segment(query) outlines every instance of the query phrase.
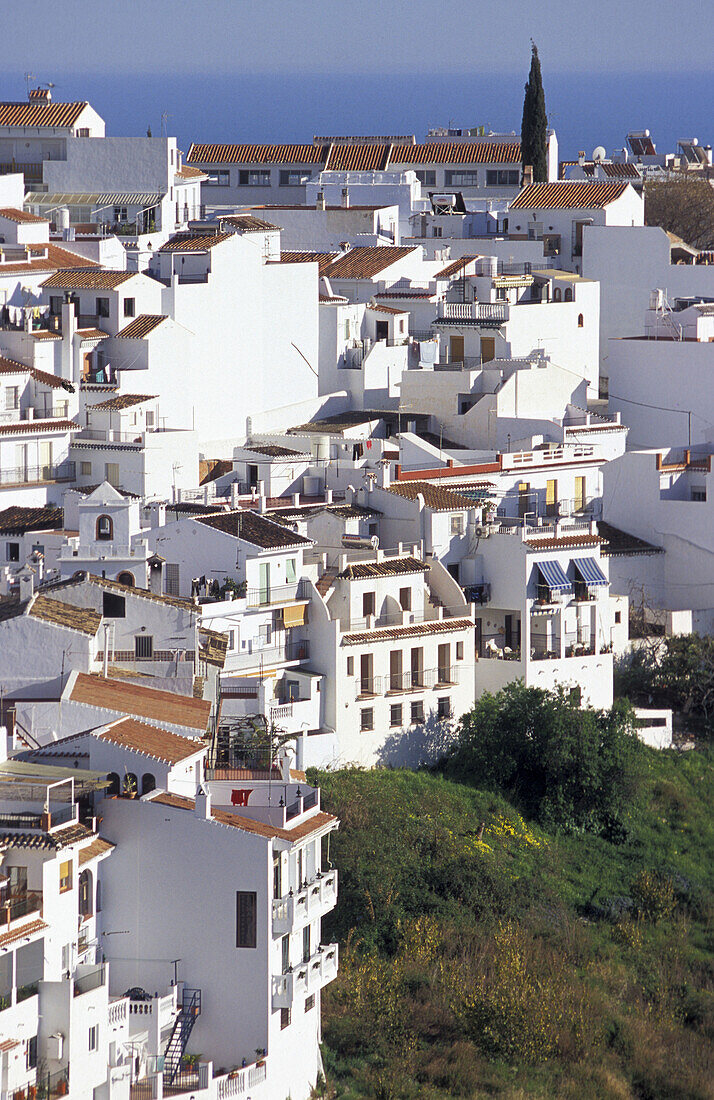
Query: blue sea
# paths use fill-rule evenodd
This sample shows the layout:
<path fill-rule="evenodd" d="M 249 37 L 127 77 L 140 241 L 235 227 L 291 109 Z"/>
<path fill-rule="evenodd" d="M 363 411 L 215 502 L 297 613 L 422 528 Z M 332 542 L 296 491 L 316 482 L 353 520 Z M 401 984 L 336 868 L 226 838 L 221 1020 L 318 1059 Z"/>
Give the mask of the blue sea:
<path fill-rule="evenodd" d="M 524 74 L 451 73 L 442 75 L 289 74 L 213 75 L 187 73 L 182 65 L 180 72 L 142 75 L 54 74 L 56 100 L 89 100 L 107 122 L 107 134 L 127 136 L 162 133 L 162 114 L 169 134 L 177 136 L 181 148 L 187 150 L 191 141 L 267 142 L 310 141 L 314 134 L 412 134 L 422 141 L 429 127 L 449 124 L 469 126 L 483 124 L 498 132 L 520 131 Z M 714 76 L 710 73 L 613 73 L 544 74 L 547 112 L 558 135 L 561 159 L 571 159 L 582 148 L 589 156 L 596 145 L 604 145 L 609 153 L 622 147 L 629 129 L 649 128 L 659 151 L 673 151 L 679 138 L 697 137 L 702 144 L 714 143 Z M 0 76 L 0 99 L 19 100 L 26 98 L 23 74 L 4 71 Z"/>

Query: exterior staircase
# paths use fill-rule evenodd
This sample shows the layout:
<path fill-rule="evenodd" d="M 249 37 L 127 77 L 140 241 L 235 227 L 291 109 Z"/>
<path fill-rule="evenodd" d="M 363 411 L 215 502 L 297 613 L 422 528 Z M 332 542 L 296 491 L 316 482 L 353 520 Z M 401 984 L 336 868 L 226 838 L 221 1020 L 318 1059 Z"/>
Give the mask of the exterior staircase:
<path fill-rule="evenodd" d="M 184 988 L 181 1006 L 173 1027 L 164 1055 L 164 1063 L 163 1070 L 164 1084 L 172 1085 L 180 1070 L 183 1056 L 196 1020 L 201 1012 L 201 990 Z"/>

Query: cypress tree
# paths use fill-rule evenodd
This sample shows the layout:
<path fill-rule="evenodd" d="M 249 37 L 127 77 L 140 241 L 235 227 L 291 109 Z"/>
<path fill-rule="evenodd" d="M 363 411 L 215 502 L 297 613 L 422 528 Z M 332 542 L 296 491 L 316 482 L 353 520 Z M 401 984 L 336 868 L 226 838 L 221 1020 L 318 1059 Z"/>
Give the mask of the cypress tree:
<path fill-rule="evenodd" d="M 532 50 L 531 63 L 528 81 L 525 86 L 521 136 L 523 169 L 527 164 L 533 167 L 533 182 L 547 182 L 546 144 L 547 140 L 547 120 L 539 57 L 535 43 L 531 42 Z"/>

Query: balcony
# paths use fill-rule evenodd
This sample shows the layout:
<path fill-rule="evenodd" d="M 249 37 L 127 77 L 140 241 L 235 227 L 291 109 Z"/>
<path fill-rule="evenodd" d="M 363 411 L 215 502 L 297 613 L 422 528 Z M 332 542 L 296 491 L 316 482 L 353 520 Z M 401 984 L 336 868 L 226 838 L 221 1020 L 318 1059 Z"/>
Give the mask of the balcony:
<path fill-rule="evenodd" d="M 339 962 L 339 949 L 337 944 L 331 944 L 326 946 L 322 946 L 304 962 L 291 968 L 289 972 L 272 977 L 272 1006 L 274 1010 L 281 1008 L 290 1008 L 295 997 L 304 997 L 318 991 L 335 978 L 338 970 Z"/>
<path fill-rule="evenodd" d="M 488 303 L 472 302 L 455 302 L 443 301 L 438 303 L 438 319 L 469 324 L 482 324 L 488 326 L 499 326 L 509 320 L 509 304 L 505 302 Z"/>
<path fill-rule="evenodd" d="M 279 646 L 272 646 L 258 647 L 246 652 L 229 653 L 226 663 L 226 672 L 251 669 L 260 669 L 278 664 L 299 662 L 309 659 L 310 653 L 310 645 L 307 640 L 287 642 Z M 231 695 L 231 684 L 225 683 L 222 689 L 224 695 Z M 241 687 L 236 694 L 241 694 Z"/>
<path fill-rule="evenodd" d="M 74 997 L 81 996 L 105 985 L 106 981 L 106 969 L 104 965 L 88 968 L 83 967 L 77 971 L 73 985 L 73 993 Z"/>
<path fill-rule="evenodd" d="M 277 937 L 298 930 L 314 919 L 322 917 L 336 906 L 338 887 L 338 872 L 334 870 L 326 873 L 319 872 L 313 880 L 296 892 L 273 900 L 273 936 Z"/>
<path fill-rule="evenodd" d="M 263 588 L 245 588 L 246 608 L 256 608 L 269 607 L 294 602 L 301 599 L 308 600 L 310 595 L 306 595 L 306 587 L 301 580 L 288 584 Z"/>
<path fill-rule="evenodd" d="M 9 926 L 12 922 L 30 914 L 42 911 L 42 892 L 24 891 L 12 895 L 0 901 L 0 926 Z"/>
<path fill-rule="evenodd" d="M 216 1100 L 231 1100 L 235 1097 L 242 1096 L 248 1090 L 255 1089 L 267 1079 L 267 1068 L 265 1059 L 261 1059 L 259 1062 L 231 1072 L 224 1076 L 215 1078 L 216 1092 Z"/>
<path fill-rule="evenodd" d="M 39 466 L 28 466 L 9 468 L 0 468 L 0 488 L 12 486 L 36 485 L 45 483 L 68 482 L 75 480 L 76 464 L 72 461 L 66 461 L 59 464 L 47 464 Z"/>

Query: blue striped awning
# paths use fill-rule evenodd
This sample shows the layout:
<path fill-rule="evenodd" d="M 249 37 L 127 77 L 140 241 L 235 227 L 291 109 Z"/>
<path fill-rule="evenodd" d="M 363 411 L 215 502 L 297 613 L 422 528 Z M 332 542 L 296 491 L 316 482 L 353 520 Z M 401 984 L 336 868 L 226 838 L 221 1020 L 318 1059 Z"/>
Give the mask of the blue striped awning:
<path fill-rule="evenodd" d="M 536 563 L 545 584 L 552 590 L 559 591 L 571 591 L 573 586 L 558 561 L 554 560 L 549 560 Z"/>
<path fill-rule="evenodd" d="M 584 558 L 574 559 L 573 563 L 580 575 L 582 579 L 589 587 L 600 586 L 607 586 L 609 583 L 596 559 L 590 557 Z"/>

